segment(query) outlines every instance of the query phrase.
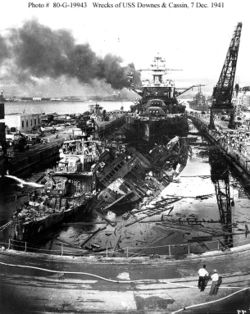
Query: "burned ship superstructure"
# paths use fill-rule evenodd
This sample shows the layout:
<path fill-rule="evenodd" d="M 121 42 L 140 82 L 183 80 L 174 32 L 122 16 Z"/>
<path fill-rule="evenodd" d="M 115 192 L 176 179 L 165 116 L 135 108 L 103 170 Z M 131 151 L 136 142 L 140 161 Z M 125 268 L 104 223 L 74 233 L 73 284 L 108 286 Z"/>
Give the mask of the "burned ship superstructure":
<path fill-rule="evenodd" d="M 165 142 L 177 135 L 180 136 L 186 136 L 188 129 L 188 124 L 185 112 L 185 106 L 178 102 L 177 97 L 185 91 L 180 92 L 176 90 L 174 81 L 165 76 L 169 70 L 166 67 L 165 59 L 159 56 L 154 58 L 153 63 L 150 68 L 142 71 L 148 71 L 151 75 L 151 79 L 148 79 L 142 82 L 142 86 L 138 89 L 133 89 L 141 98 L 132 108 L 133 115 L 129 119 L 129 123 L 135 127 L 137 137 L 151 143 L 158 143 Z"/>

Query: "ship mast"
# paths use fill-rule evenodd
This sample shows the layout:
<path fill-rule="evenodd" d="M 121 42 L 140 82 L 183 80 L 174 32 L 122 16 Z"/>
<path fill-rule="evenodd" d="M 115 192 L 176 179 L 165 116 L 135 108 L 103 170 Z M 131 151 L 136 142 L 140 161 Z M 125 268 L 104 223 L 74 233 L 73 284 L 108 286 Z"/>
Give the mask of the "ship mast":
<path fill-rule="evenodd" d="M 167 68 L 166 66 L 166 62 L 165 58 L 164 58 L 159 55 L 158 54 L 155 58 L 154 56 L 153 62 L 150 67 L 150 68 L 141 69 L 138 71 L 143 72 L 150 72 L 152 76 L 152 80 L 150 84 L 146 87 L 162 87 L 168 85 L 172 87 L 174 87 L 174 83 L 173 81 L 169 79 L 165 79 L 165 82 L 164 79 L 164 75 L 165 75 L 170 71 L 183 71 L 180 69 L 175 69 Z"/>
<path fill-rule="evenodd" d="M 166 63 L 165 59 L 159 56 L 156 56 L 154 59 L 153 64 L 151 65 L 153 73 L 153 82 L 156 86 L 161 84 L 162 82 L 163 84 L 163 75 L 166 74 L 167 71 L 165 61 Z"/>

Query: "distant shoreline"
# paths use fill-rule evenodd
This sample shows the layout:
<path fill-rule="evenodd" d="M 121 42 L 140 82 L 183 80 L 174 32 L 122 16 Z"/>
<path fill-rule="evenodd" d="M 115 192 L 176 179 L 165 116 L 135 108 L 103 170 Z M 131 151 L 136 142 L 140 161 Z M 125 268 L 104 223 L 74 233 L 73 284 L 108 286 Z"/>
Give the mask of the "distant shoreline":
<path fill-rule="evenodd" d="M 95 99 L 97 100 L 91 99 L 84 99 L 74 100 L 66 99 L 68 100 L 62 99 L 58 100 L 48 99 L 37 100 L 27 99 L 11 100 L 7 99 L 6 101 L 5 99 L 5 103 L 30 103 L 34 104 L 39 103 L 37 104 L 44 103 L 49 103 L 47 102 L 53 103 L 57 103 L 61 102 L 66 103 L 70 103 L 89 102 L 94 102 L 92 103 L 99 102 L 132 102 L 135 100 L 125 99 Z"/>
<path fill-rule="evenodd" d="M 122 106 L 124 111 L 130 110 L 130 106 L 135 103 L 132 101 L 108 101 L 110 100 L 100 101 L 89 100 L 73 101 L 26 101 L 5 101 L 5 114 L 20 113 L 32 114 L 39 113 L 44 113 L 48 114 L 52 113 L 65 114 L 75 114 L 82 113 L 89 110 L 91 105 L 98 103 L 104 109 L 108 111 L 120 110 Z"/>

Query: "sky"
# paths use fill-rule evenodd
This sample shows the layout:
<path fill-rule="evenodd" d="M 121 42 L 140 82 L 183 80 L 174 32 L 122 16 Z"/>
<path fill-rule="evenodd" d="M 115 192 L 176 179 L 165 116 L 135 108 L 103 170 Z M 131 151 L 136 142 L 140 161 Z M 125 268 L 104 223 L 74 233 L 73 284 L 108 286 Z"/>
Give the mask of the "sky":
<path fill-rule="evenodd" d="M 250 85 L 250 77 L 249 73 L 250 65 L 250 21 L 249 16 L 250 0 L 223 0 L 224 8 L 210 8 L 213 2 L 201 0 L 202 4 L 206 3 L 209 8 L 106 8 L 93 8 L 93 2 L 99 1 L 87 0 L 87 8 L 53 8 L 53 3 L 73 3 L 73 0 L 42 0 L 38 1 L 18 0 L 2 0 L 0 4 L 1 19 L 0 28 L 0 34 L 3 35 L 11 28 L 21 27 L 25 21 L 35 19 L 42 24 L 48 26 L 54 30 L 61 29 L 69 29 L 78 43 L 89 43 L 92 49 L 100 56 L 111 53 L 122 57 L 124 64 L 133 62 L 137 69 L 148 67 L 151 63 L 154 56 L 158 53 L 166 59 L 168 67 L 182 69 L 182 72 L 170 72 L 170 77 L 176 80 L 180 85 L 190 83 L 205 83 L 216 84 L 235 28 L 238 22 L 243 22 L 239 55 L 236 76 L 236 80 L 242 85 Z M 162 4 L 164 1 L 152 0 L 142 0 L 129 3 L 156 4 Z M 49 8 L 28 8 L 29 3 L 50 4 Z M 120 3 L 119 0 L 102 1 L 98 3 L 113 5 Z M 185 1 L 175 1 L 175 3 L 185 3 L 191 6 L 191 0 Z M 124 5 L 130 1 L 124 1 Z M 166 4 L 172 1 L 165 1 Z"/>

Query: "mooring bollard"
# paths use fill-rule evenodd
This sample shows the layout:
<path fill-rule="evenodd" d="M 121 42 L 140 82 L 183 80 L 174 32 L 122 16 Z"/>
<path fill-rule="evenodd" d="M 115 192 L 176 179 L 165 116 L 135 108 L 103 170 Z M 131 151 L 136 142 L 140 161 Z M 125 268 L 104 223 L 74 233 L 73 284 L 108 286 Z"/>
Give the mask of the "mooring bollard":
<path fill-rule="evenodd" d="M 25 242 L 25 252 L 27 252 L 27 242 Z"/>
<path fill-rule="evenodd" d="M 63 254 L 63 243 L 61 243 L 61 257 Z"/>
<path fill-rule="evenodd" d="M 11 239 L 9 237 L 8 245 L 8 249 L 12 248 L 11 247 Z"/>
<path fill-rule="evenodd" d="M 126 256 L 128 259 L 128 246 L 126 249 Z"/>
<path fill-rule="evenodd" d="M 191 251 L 190 244 L 188 244 L 188 254 L 189 256 L 191 252 L 189 251 Z"/>
<path fill-rule="evenodd" d="M 220 250 L 220 241 L 218 239 L 217 244 L 217 249 Z"/>
<path fill-rule="evenodd" d="M 106 257 L 108 257 L 108 248 L 106 248 Z"/>

